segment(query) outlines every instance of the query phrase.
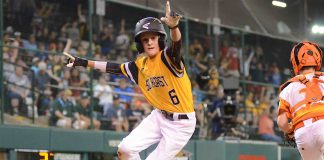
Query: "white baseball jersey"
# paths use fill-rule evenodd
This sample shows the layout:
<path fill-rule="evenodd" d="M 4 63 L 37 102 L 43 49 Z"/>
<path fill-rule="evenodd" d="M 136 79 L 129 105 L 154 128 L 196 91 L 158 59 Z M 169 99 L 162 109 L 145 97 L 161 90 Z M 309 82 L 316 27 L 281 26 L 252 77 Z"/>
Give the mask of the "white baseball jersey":
<path fill-rule="evenodd" d="M 322 160 L 324 152 L 324 119 L 322 120 L 314 121 L 313 117 L 324 116 L 324 101 L 320 100 L 313 102 L 308 105 L 305 104 L 306 94 L 306 85 L 300 82 L 292 82 L 286 87 L 282 90 L 279 96 L 280 97 L 279 108 L 279 115 L 285 112 L 288 117 L 292 119 L 293 126 L 297 123 L 303 123 L 303 127 L 296 130 L 294 135 L 296 140 L 297 147 L 301 155 L 304 160 Z M 323 96 L 324 90 L 324 83 L 319 83 L 319 87 Z M 309 80 L 313 79 L 314 73 L 308 74 L 304 76 Z M 324 76 L 320 76 L 319 81 L 324 80 Z"/>

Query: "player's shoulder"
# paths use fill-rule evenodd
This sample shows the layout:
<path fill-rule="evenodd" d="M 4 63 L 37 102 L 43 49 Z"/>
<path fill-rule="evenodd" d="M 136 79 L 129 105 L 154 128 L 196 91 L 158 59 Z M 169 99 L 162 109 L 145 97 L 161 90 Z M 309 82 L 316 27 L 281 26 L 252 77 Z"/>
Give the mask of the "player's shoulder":
<path fill-rule="evenodd" d="M 318 76 L 320 80 L 324 80 L 324 72 L 315 72 L 315 76 Z"/>
<path fill-rule="evenodd" d="M 135 63 L 138 68 L 142 68 L 145 63 L 145 62 L 148 58 L 148 56 L 144 55 L 138 55 L 133 63 Z"/>
<path fill-rule="evenodd" d="M 296 75 L 296 76 L 289 79 L 287 81 L 280 85 L 280 92 L 285 91 L 283 90 L 287 90 L 287 88 L 289 88 L 294 85 L 298 83 L 300 83 L 300 81 L 304 79 L 306 80 L 306 77 L 302 75 Z"/>
<path fill-rule="evenodd" d="M 299 85 L 301 84 L 298 82 L 287 82 L 289 83 L 285 85 L 287 86 L 283 87 L 281 85 L 280 90 L 280 92 L 279 97 L 285 100 L 290 99 L 288 98 L 289 96 L 290 98 L 291 94 L 297 93 L 295 91 L 296 89 L 299 90 L 297 89 L 301 87 Z"/>

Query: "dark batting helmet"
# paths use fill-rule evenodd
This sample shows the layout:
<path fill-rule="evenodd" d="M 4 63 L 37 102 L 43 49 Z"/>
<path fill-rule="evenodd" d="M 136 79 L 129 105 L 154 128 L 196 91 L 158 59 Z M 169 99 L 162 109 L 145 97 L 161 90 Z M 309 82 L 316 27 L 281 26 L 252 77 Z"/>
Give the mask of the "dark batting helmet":
<path fill-rule="evenodd" d="M 140 20 L 136 23 L 135 30 L 135 37 L 136 47 L 139 53 L 143 53 L 144 51 L 143 45 L 141 44 L 140 39 L 140 34 L 147 32 L 155 32 L 159 34 L 159 44 L 160 50 L 163 50 L 165 48 L 166 44 L 166 33 L 162 23 L 159 19 L 152 17 L 147 17 Z"/>

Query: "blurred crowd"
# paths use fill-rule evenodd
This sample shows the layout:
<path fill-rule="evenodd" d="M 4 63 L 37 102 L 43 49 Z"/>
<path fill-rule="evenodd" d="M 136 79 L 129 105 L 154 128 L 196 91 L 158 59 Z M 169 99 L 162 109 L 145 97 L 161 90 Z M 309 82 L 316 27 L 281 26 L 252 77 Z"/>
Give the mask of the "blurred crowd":
<path fill-rule="evenodd" d="M 70 10 L 59 2 L 50 0 L 44 1 L 29 0 L 19 1 L 11 0 L 5 2 L 5 32 L 2 38 L 7 46 L 3 47 L 4 71 L 6 106 L 6 113 L 13 116 L 34 117 L 48 117 L 48 125 L 66 128 L 83 129 L 97 129 L 114 130 L 118 132 L 127 132 L 133 129 L 153 108 L 142 96 L 140 90 L 124 77 L 94 71 L 90 71 L 85 68 L 65 68 L 66 59 L 61 53 L 68 38 L 73 40 L 73 47 L 70 53 L 75 56 L 86 57 L 97 60 L 109 60 L 121 63 L 134 59 L 138 55 L 133 39 L 133 24 L 128 24 L 127 17 L 118 21 L 105 18 L 102 26 L 93 30 L 92 43 L 88 41 L 89 26 L 87 22 L 87 12 L 84 5 L 78 1 L 68 2 L 73 4 L 75 9 Z M 213 53 L 207 39 L 197 36 L 190 37 L 189 53 L 184 54 L 186 58 L 186 66 L 191 79 L 197 119 L 197 127 L 194 137 L 200 138 L 216 139 L 224 134 L 244 138 L 253 138 L 281 142 L 275 123 L 278 99 L 277 87 L 289 77 L 289 70 L 279 67 L 277 63 L 268 61 L 263 50 L 262 44 L 249 44 L 242 47 L 240 37 L 225 30 L 220 34 L 218 51 Z M 230 81 L 231 86 L 238 86 L 234 89 L 223 84 Z M 65 17 L 57 18 L 58 13 L 64 13 Z M 251 83 L 247 82 L 262 82 L 268 85 Z M 238 82 L 245 79 L 244 84 Z"/>

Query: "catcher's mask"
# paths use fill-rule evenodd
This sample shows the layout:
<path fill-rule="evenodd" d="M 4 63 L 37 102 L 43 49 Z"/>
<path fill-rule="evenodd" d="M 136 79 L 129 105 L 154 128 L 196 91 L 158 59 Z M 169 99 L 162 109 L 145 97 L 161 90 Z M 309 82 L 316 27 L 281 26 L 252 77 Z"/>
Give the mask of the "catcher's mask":
<path fill-rule="evenodd" d="M 317 44 L 309 42 L 301 42 L 294 46 L 291 52 L 290 59 L 291 69 L 295 77 L 303 67 L 308 66 L 314 66 L 316 71 L 318 71 L 321 69 L 322 57 L 322 51 L 318 46 Z"/>
<path fill-rule="evenodd" d="M 140 34 L 147 32 L 154 32 L 159 34 L 159 38 L 158 43 L 161 51 L 162 50 L 165 48 L 166 44 L 166 33 L 162 23 L 159 19 L 152 17 L 147 17 L 140 20 L 136 23 L 135 30 L 135 39 L 136 47 L 139 53 L 143 53 L 144 51 L 143 45 L 141 44 L 140 39 Z"/>

